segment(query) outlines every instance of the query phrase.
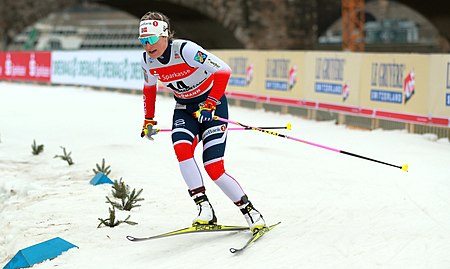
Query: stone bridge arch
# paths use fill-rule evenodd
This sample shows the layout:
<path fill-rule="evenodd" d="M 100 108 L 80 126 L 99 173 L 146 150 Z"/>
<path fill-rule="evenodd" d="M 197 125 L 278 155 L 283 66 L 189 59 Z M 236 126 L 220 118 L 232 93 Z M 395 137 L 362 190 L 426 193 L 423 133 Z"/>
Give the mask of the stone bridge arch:
<path fill-rule="evenodd" d="M 91 1 L 111 6 L 125 11 L 138 17 L 142 16 L 146 11 L 151 10 L 163 12 L 171 18 L 175 30 L 182 28 L 189 29 L 190 36 L 196 36 L 195 41 L 206 37 L 199 37 L 202 33 L 207 35 L 211 34 L 213 39 L 220 37 L 221 42 L 228 42 L 226 47 L 220 44 L 216 48 L 276 49 L 313 48 L 316 36 L 314 27 L 308 27 L 312 30 L 299 29 L 298 25 L 313 26 L 316 20 L 315 11 L 315 0 L 304 1 L 300 0 L 291 1 L 281 0 L 213 0 L 209 1 L 199 0 L 158 0 L 154 1 L 142 0 L 133 1 L 133 5 L 128 5 L 126 1 L 116 0 L 91 0 Z M 231 46 L 228 38 L 239 44 Z M 303 13 L 311 14 L 306 16 L 296 16 Z M 223 35 L 227 32 L 233 36 Z"/>
<path fill-rule="evenodd" d="M 244 44 L 244 40 L 235 34 L 233 24 L 226 24 L 227 19 L 225 15 L 217 15 L 218 12 L 223 13 L 223 9 L 219 6 L 201 4 L 202 1 L 181 1 L 171 0 L 159 1 L 135 0 L 132 5 L 128 4 L 124 1 L 94 0 L 90 2 L 94 2 L 112 7 L 126 12 L 134 16 L 139 19 L 148 11 L 156 11 L 161 12 L 168 16 L 170 20 L 172 29 L 175 31 L 175 37 L 178 38 L 190 39 L 206 47 L 213 48 L 219 48 L 240 49 L 245 48 Z M 213 13 L 217 16 L 212 16 Z"/>
<path fill-rule="evenodd" d="M 278 49 L 316 49 L 318 36 L 322 33 L 341 16 L 341 0 L 191 0 L 136 0 L 132 1 L 116 0 L 15 0 L 13 1 L 2 1 L 0 8 L 0 49 L 5 49 L 5 44 L 9 43 L 14 36 L 28 26 L 56 11 L 60 11 L 75 4 L 86 3 L 97 3 L 117 8 L 139 18 L 148 10 L 157 10 L 165 13 L 171 18 L 174 30 L 182 37 L 195 40 L 206 47 L 217 48 Z M 445 8 L 447 0 L 432 0 L 433 4 L 422 0 L 395 0 L 417 10 L 428 19 L 448 42 L 450 38 L 450 16 Z"/>

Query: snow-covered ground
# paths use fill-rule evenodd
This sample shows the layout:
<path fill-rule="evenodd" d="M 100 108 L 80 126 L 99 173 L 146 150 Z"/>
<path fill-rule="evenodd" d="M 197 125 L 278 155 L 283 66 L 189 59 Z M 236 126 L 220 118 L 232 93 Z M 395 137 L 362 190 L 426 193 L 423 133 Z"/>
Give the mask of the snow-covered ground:
<path fill-rule="evenodd" d="M 128 242 L 126 235 L 147 236 L 188 226 L 196 213 L 195 205 L 188 195 L 172 147 L 169 133 L 159 133 L 153 142 L 140 138 L 143 110 L 141 96 L 92 90 L 87 88 L 42 86 L 1 82 L 0 90 L 0 267 L 4 266 L 19 250 L 55 237 L 60 237 L 78 246 L 52 260 L 36 265 L 32 268 L 206 268 L 366 268 L 450 268 L 450 144 L 447 139 L 438 139 L 433 135 L 417 135 L 399 131 L 368 131 L 354 130 L 328 122 L 307 121 L 298 117 L 230 106 L 230 119 L 254 126 L 281 125 L 291 122 L 294 129 L 278 131 L 294 137 L 399 165 L 409 163 L 409 173 L 395 168 L 255 131 L 229 131 L 225 165 L 229 173 L 238 180 L 254 204 L 263 214 L 268 223 L 283 222 L 240 256 L 232 254 L 227 249 L 241 246 L 249 236 L 247 232 L 187 235 L 138 243 Z M 94 175 L 92 169 L 103 159 L 112 167 L 111 180 L 122 178 L 132 188 L 143 189 L 141 207 L 126 213 L 118 212 L 120 219 L 130 215 L 136 226 L 124 224 L 114 228 L 97 228 L 99 218 L 108 218 L 108 207 L 105 196 L 111 194 L 111 185 L 90 186 L 89 181 Z M 216 211 L 220 224 L 244 225 L 245 221 L 240 212 L 212 181 L 205 179 L 208 195 Z M 173 98 L 158 96 L 157 119 L 161 128 L 170 128 L 173 104 Z M 62 153 L 61 146 L 72 152 L 73 166 L 53 156 Z M 45 146 L 44 152 L 38 156 L 31 155 L 31 145 L 34 139 Z M 200 157 L 200 145 L 195 156 Z"/>

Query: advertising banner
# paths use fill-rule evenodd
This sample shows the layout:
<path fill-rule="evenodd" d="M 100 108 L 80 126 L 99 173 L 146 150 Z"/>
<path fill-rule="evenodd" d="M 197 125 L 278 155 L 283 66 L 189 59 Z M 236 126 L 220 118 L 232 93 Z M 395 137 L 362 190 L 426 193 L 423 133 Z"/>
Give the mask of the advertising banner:
<path fill-rule="evenodd" d="M 70 84 L 127 89 L 142 89 L 143 83 L 143 72 L 141 66 L 142 51 L 136 50 L 112 50 L 110 51 L 104 50 L 102 51 L 56 51 L 52 53 L 52 83 L 61 84 Z"/>
<path fill-rule="evenodd" d="M 430 73 L 429 90 L 429 114 L 434 117 L 441 117 L 445 118 L 450 119 L 450 54 L 444 55 L 431 55 Z"/>
<path fill-rule="evenodd" d="M 255 99 L 257 90 L 262 87 L 261 78 L 264 71 L 263 65 L 264 61 L 261 57 L 261 52 L 248 50 L 221 50 L 219 51 L 211 51 L 217 56 L 227 63 L 232 70 L 231 76 L 227 88 L 227 93 L 231 95 L 236 94 L 241 94 L 242 97 L 246 96 L 250 99 Z"/>
<path fill-rule="evenodd" d="M 361 70 L 362 54 L 354 53 L 332 52 L 308 52 L 305 57 L 305 64 L 306 68 L 305 75 L 307 79 L 305 85 L 305 97 L 309 100 L 315 100 L 321 103 L 334 104 L 338 106 L 359 106 L 360 71 Z"/>
<path fill-rule="evenodd" d="M 428 55 L 408 54 L 364 54 L 361 76 L 360 93 L 360 102 L 361 106 L 387 112 L 427 116 L 428 112 L 429 80 L 429 71 L 430 59 Z"/>
<path fill-rule="evenodd" d="M 427 55 L 423 54 L 353 53 L 342 52 L 224 50 L 211 50 L 232 68 L 226 94 L 234 99 L 299 107 L 307 107 L 392 120 L 442 126 L 450 126 L 450 55 L 446 54 Z M 84 51 L 24 52 L 0 52 L 0 80 L 51 82 L 55 84 L 67 84 L 141 90 L 143 85 L 143 74 L 141 66 L 142 50 L 86 50 Z M 160 91 L 168 90 L 161 87 Z"/>
<path fill-rule="evenodd" d="M 274 97 L 280 97 L 294 99 L 301 99 L 303 87 L 305 70 L 304 65 L 304 52 L 274 51 L 268 51 L 260 54 L 260 58 L 264 59 L 263 65 L 264 69 L 261 86 L 258 90 L 259 94 Z"/>
<path fill-rule="evenodd" d="M 0 52 L 0 80 L 34 81 L 41 82 L 50 82 L 51 78 L 51 52 L 38 52 L 23 51 L 19 52 Z"/>

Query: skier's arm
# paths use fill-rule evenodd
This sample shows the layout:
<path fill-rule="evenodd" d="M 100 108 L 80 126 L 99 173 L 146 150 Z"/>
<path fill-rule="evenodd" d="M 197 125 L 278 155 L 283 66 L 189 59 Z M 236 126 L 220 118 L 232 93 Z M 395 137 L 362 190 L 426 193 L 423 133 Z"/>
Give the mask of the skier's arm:
<path fill-rule="evenodd" d="M 145 85 L 144 83 L 143 92 L 144 112 L 145 118 L 153 119 L 155 115 L 155 110 L 156 96 L 157 88 L 156 84 L 154 85 Z"/>
<path fill-rule="evenodd" d="M 155 112 L 156 95 L 157 89 L 157 78 L 149 74 L 145 67 L 144 63 L 142 63 L 142 67 L 144 74 L 143 99 L 144 105 L 144 113 L 145 117 L 141 133 L 141 137 L 145 136 L 153 141 L 152 135 L 156 133 L 152 127 L 158 123 L 154 120 Z"/>
<path fill-rule="evenodd" d="M 211 90 L 207 98 L 207 102 L 211 102 L 215 106 L 218 100 L 222 97 L 225 92 L 227 84 L 231 74 L 231 68 L 223 61 L 221 59 L 210 52 L 205 50 L 201 47 L 193 42 L 187 42 L 181 46 L 181 54 L 186 63 L 191 66 L 199 68 L 209 73 L 213 76 L 213 85 Z"/>

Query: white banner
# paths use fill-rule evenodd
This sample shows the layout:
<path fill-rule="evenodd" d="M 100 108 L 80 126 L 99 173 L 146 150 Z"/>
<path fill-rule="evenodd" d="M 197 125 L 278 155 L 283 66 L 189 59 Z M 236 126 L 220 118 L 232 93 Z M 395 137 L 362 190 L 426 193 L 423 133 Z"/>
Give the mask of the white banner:
<path fill-rule="evenodd" d="M 143 85 L 143 72 L 141 66 L 141 60 L 143 51 L 137 50 L 124 50 L 96 51 L 87 50 L 83 51 L 56 51 L 52 52 L 52 69 L 51 82 L 58 84 L 71 84 L 91 86 L 132 89 L 142 89 Z"/>

